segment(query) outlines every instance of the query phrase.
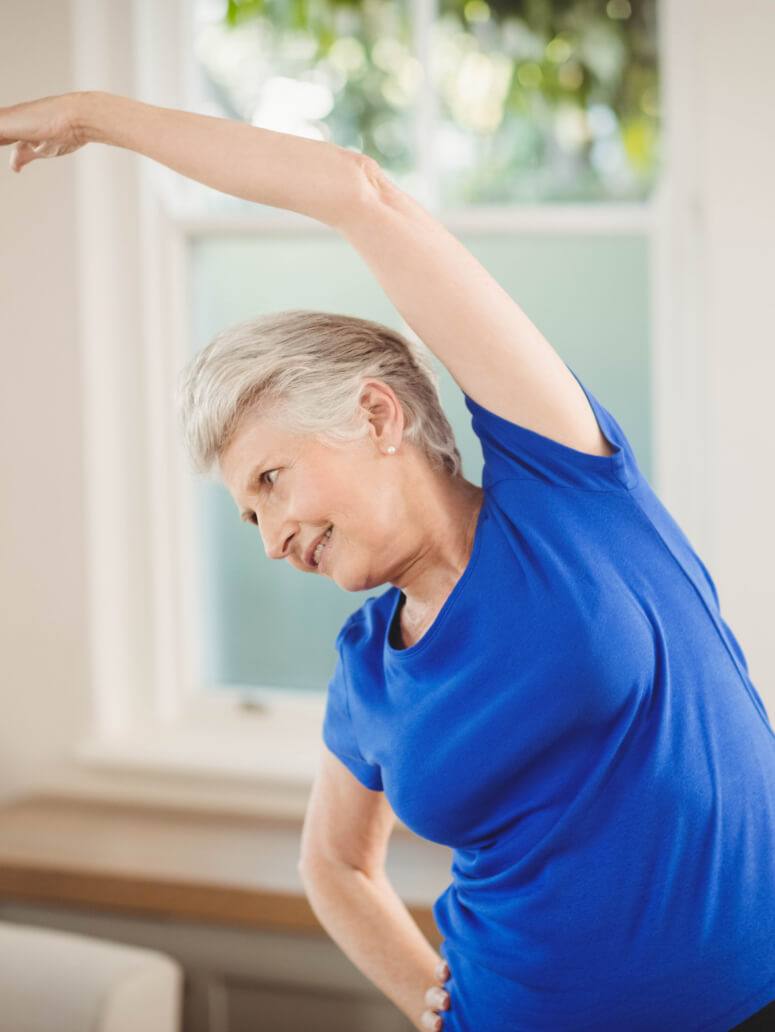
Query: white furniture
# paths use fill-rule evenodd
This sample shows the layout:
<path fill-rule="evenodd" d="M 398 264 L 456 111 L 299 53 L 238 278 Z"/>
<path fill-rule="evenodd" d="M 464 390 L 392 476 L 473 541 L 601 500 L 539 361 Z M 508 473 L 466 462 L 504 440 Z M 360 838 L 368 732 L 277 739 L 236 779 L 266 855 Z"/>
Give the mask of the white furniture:
<path fill-rule="evenodd" d="M 73 933 L 0 921 L 0 1032 L 167 1032 L 179 1032 L 181 1025 L 183 970 L 177 962 L 164 953 Z"/>

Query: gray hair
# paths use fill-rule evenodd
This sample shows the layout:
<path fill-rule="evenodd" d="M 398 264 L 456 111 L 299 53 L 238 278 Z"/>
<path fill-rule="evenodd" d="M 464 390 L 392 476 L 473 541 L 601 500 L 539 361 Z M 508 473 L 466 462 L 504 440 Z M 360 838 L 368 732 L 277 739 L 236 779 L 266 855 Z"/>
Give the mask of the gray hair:
<path fill-rule="evenodd" d="M 425 454 L 431 467 L 454 477 L 462 475 L 462 463 L 451 426 L 441 406 L 437 375 L 423 348 L 398 332 L 375 321 L 328 312 L 294 309 L 259 316 L 220 331 L 193 359 L 179 376 L 177 398 L 185 442 L 197 473 L 217 476 L 219 460 L 246 414 L 259 410 L 292 432 L 312 434 L 335 445 L 365 436 L 368 424 L 355 422 L 364 377 L 375 377 L 391 387 L 404 410 L 404 438 Z"/>

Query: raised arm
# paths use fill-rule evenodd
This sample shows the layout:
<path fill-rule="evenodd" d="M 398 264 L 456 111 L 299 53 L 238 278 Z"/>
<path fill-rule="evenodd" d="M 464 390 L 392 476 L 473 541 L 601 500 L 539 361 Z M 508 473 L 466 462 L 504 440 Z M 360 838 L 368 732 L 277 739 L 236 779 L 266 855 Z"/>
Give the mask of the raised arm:
<path fill-rule="evenodd" d="M 564 362 L 518 305 L 453 235 L 411 196 L 394 185 L 374 160 L 333 144 L 249 126 L 239 122 L 148 105 L 122 97 L 98 92 L 86 94 L 81 108 L 85 138 L 132 149 L 217 190 L 264 204 L 300 212 L 336 228 L 360 253 L 405 321 L 446 367 L 463 391 L 497 414 L 578 450 L 601 454 L 610 452 L 585 395 Z"/>
<path fill-rule="evenodd" d="M 383 288 L 408 325 L 445 366 L 462 390 L 495 414 L 582 452 L 611 455 L 611 449 L 597 424 L 596 417 L 581 387 L 555 350 L 519 306 L 455 236 L 410 195 L 398 188 L 372 159 L 364 159 L 364 171 L 372 185 L 370 197 L 338 228 L 368 263 Z"/>
<path fill-rule="evenodd" d="M 36 158 L 63 156 L 90 142 L 102 143 L 132 150 L 218 191 L 258 203 L 299 212 L 336 228 L 360 202 L 359 190 L 366 190 L 368 185 L 362 173 L 362 156 L 338 145 L 256 127 L 232 120 L 156 106 L 104 91 L 83 91 L 42 98 L 0 109 L 0 145 L 15 144 L 11 154 L 11 167 L 17 172 Z"/>
<path fill-rule="evenodd" d="M 501 416 L 577 450 L 605 456 L 611 452 L 582 389 L 554 349 L 516 303 L 453 235 L 411 196 L 393 184 L 374 160 L 330 143 L 246 125 L 236 121 L 159 107 L 102 91 L 87 91 L 46 98 L 0 110 L 0 145 L 16 142 L 11 163 L 17 170 L 36 158 L 66 154 L 91 141 L 130 149 L 217 190 L 252 201 L 299 212 L 336 228 L 360 253 L 407 324 L 448 369 L 458 385 L 476 401 Z"/>

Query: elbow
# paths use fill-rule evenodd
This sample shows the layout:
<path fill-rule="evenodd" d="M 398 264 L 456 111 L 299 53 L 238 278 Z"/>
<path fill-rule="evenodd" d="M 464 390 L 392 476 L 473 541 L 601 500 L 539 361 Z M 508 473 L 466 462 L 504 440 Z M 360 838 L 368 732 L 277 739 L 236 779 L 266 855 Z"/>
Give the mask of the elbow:
<path fill-rule="evenodd" d="M 374 158 L 361 154 L 354 154 L 355 175 L 350 178 L 350 186 L 346 197 L 342 199 L 340 207 L 336 214 L 336 220 L 333 224 L 335 229 L 344 230 L 354 224 L 363 225 L 364 219 L 368 219 L 369 213 L 389 198 L 391 189 L 397 189 Z"/>
<path fill-rule="evenodd" d="M 296 867 L 301 883 L 306 886 L 310 884 L 313 880 L 319 881 L 324 871 L 320 858 L 302 854 L 297 861 Z M 330 866 L 326 870 L 330 870 Z"/>
<path fill-rule="evenodd" d="M 362 154 L 358 154 L 356 159 L 363 181 L 365 189 L 374 194 L 379 194 L 383 188 L 384 182 L 387 178 L 378 162 L 372 157 Z"/>
<path fill-rule="evenodd" d="M 361 187 L 361 196 L 367 205 L 374 202 L 384 202 L 390 199 L 393 193 L 398 189 L 376 160 L 366 155 L 361 154 L 356 158 L 360 169 Z"/>
<path fill-rule="evenodd" d="M 319 857 L 313 858 L 301 856 L 297 862 L 296 868 L 302 885 L 306 888 L 313 886 L 324 885 L 340 878 L 344 875 L 351 875 L 355 874 L 370 876 L 368 871 L 353 866 L 343 861 L 333 860 Z"/>
<path fill-rule="evenodd" d="M 308 876 L 309 865 L 304 856 L 300 856 L 297 861 L 296 868 L 300 879 L 304 884 Z"/>

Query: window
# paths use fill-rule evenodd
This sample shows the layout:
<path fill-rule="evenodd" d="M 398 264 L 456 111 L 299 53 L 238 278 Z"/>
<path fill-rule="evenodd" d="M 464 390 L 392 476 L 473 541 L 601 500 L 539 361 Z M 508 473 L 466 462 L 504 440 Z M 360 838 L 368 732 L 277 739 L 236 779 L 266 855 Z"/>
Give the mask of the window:
<path fill-rule="evenodd" d="M 589 386 L 609 403 L 629 434 L 645 473 L 650 464 L 649 417 L 649 242 L 645 233 L 530 234 L 469 229 L 457 233 L 462 242 L 525 308 L 574 369 L 585 371 Z M 309 690 L 324 689 L 335 662 L 334 639 L 345 618 L 371 595 L 380 594 L 389 587 L 348 594 L 327 578 L 303 573 L 287 563 L 267 559 L 256 527 L 239 521 L 234 501 L 223 486 L 198 479 L 193 486 L 197 533 L 194 557 L 202 566 L 201 610 L 202 686 L 245 693 L 257 685 Z M 257 230 L 255 234 L 206 234 L 190 239 L 188 253 L 189 312 L 192 351 L 204 346 L 223 327 L 261 313 L 295 307 L 318 308 L 373 318 L 399 329 L 406 329 L 358 253 L 336 234 L 293 235 Z M 436 359 L 444 407 L 455 430 L 467 478 L 480 485 L 481 453 L 458 387 Z"/>
<path fill-rule="evenodd" d="M 137 159 L 140 189 L 136 218 L 117 173 L 135 159 L 122 151 L 89 151 L 81 164 L 83 292 L 89 406 L 86 417 L 91 498 L 96 714 L 94 734 L 80 754 L 105 763 L 224 774 L 265 779 L 267 807 L 279 800 L 278 777 L 289 787 L 282 804 L 303 813 L 338 628 L 364 597 L 265 558 L 255 527 L 242 524 L 227 490 L 189 473 L 171 403 L 175 376 L 187 359 L 222 328 L 247 316 L 293 307 L 319 308 L 373 318 L 410 334 L 360 256 L 334 232 L 310 219 L 217 194 L 145 159 Z M 393 178 L 437 215 L 520 303 L 586 383 L 620 418 L 647 476 L 652 475 L 652 337 L 657 326 L 652 305 L 657 234 L 658 145 L 652 4 L 617 2 L 494 4 L 370 3 L 231 4 L 184 0 L 172 6 L 134 0 L 134 75 L 107 87 L 148 102 L 237 118 L 288 131 L 312 132 L 374 155 Z M 433 77 L 413 79 L 412 54 L 422 67 L 454 37 L 464 53 L 490 55 L 491 68 L 514 46 L 514 18 L 554 47 L 531 65 L 543 69 L 526 117 L 505 93 L 503 120 L 495 131 L 458 107 L 450 81 L 436 90 Z M 618 78 L 583 95 L 594 137 L 567 151 L 567 117 L 541 84 L 567 64 L 574 31 L 586 33 L 588 23 L 604 24 L 627 50 Z M 213 38 L 227 39 L 229 17 L 255 42 L 261 10 L 270 11 L 285 44 L 268 44 L 272 65 L 233 53 L 226 67 L 244 66 L 244 83 L 220 81 Z M 111 51 L 120 69 L 125 45 L 109 16 L 83 20 L 79 69 L 83 88 L 90 88 Z M 482 458 L 458 387 L 437 361 L 443 405 L 455 430 L 467 478 L 478 484 Z M 140 279 L 144 370 L 128 369 L 136 339 L 114 313 L 135 300 L 125 270 L 135 268 Z M 321 100 L 326 91 L 297 89 L 293 83 L 321 84 L 316 69 L 332 52 L 345 77 L 330 109 Z M 531 160 L 506 146 L 517 120 L 540 143 Z M 357 77 L 357 45 L 334 46 L 353 36 L 375 78 L 369 88 Z M 615 134 L 619 164 L 594 158 L 595 146 Z M 465 94 L 487 78 L 477 56 L 468 65 Z M 334 29 L 312 31 L 293 22 L 313 10 Z M 395 78 L 400 43 L 406 95 L 384 87 Z M 122 392 L 118 405 L 108 404 L 109 391 Z M 676 334 L 675 353 L 691 336 Z M 571 183 L 569 167 L 587 171 Z"/>
<path fill-rule="evenodd" d="M 657 62 L 656 0 L 488 0 L 379 0 L 366 4 L 327 0 L 289 5 L 282 0 L 192 0 L 193 34 L 200 108 L 210 113 L 277 130 L 335 142 L 374 157 L 400 186 L 429 188 L 444 207 L 489 204 L 646 200 L 654 187 L 659 167 L 659 115 Z"/>
<path fill-rule="evenodd" d="M 654 3 L 526 3 L 386 0 L 369 4 L 191 0 L 191 89 L 184 107 L 273 129 L 335 142 L 373 156 L 396 182 L 429 201 L 438 214 L 454 208 L 467 219 L 459 238 L 517 299 L 567 358 L 622 416 L 645 469 L 649 467 L 649 194 L 657 173 L 658 147 Z M 333 583 L 267 559 L 255 528 L 237 521 L 233 501 L 223 487 L 201 482 L 193 487 L 196 534 L 195 557 L 201 569 L 201 686 L 247 693 L 255 686 L 322 691 L 335 664 L 334 637 L 347 616 L 375 591 L 346 594 Z M 188 235 L 187 272 L 191 351 L 198 350 L 222 327 L 264 312 L 301 306 L 357 314 L 407 330 L 358 254 L 332 232 L 282 232 L 275 209 L 262 209 L 275 219 L 271 230 L 254 220 L 252 232 L 216 232 L 202 223 Z M 560 210 L 554 232 L 527 234 L 514 223 L 497 227 L 486 219 L 494 204 L 508 216 L 526 202 L 555 203 L 572 201 L 590 204 L 587 223 L 579 234 Z M 481 460 L 458 387 L 437 361 L 445 409 L 453 418 L 467 478 L 478 484 Z M 203 188 L 187 199 L 194 212 L 248 219 L 260 220 L 261 207 Z M 591 204 L 602 200 L 631 203 L 635 218 L 608 222 Z"/>

